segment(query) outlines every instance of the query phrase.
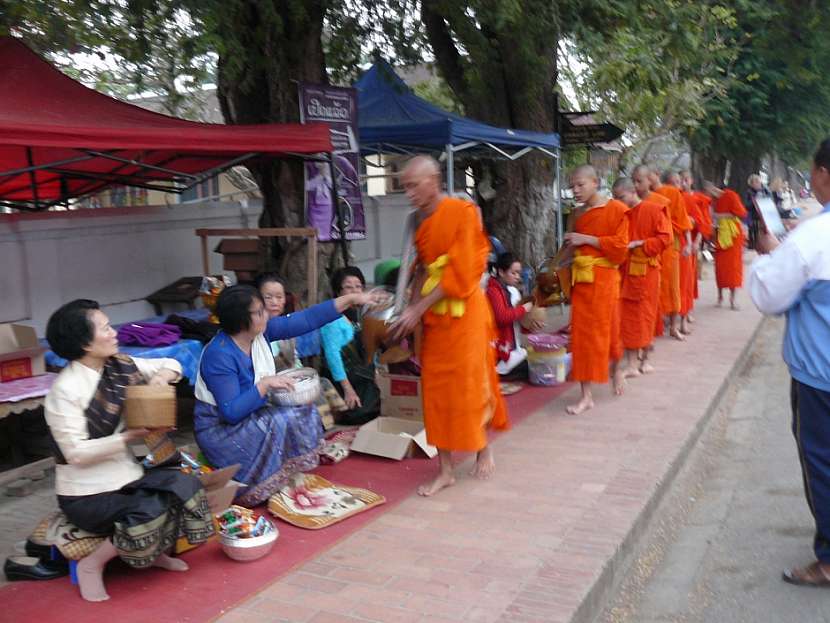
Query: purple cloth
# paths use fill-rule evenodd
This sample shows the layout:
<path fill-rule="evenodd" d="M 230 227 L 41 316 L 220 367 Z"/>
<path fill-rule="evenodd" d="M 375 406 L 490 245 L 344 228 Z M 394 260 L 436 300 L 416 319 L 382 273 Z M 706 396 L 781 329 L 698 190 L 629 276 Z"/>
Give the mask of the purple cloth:
<path fill-rule="evenodd" d="M 174 325 L 159 323 L 129 323 L 121 326 L 118 330 L 118 342 L 123 345 L 135 345 L 151 347 L 172 345 L 180 340 L 181 336 L 181 329 Z"/>

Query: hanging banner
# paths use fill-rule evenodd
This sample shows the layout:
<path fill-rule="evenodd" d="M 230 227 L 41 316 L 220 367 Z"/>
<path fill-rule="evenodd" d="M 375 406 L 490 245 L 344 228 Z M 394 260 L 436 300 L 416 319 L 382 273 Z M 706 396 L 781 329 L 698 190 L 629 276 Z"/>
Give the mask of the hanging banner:
<path fill-rule="evenodd" d="M 300 83 L 299 88 L 300 114 L 301 122 L 321 122 L 329 124 L 334 152 L 335 183 L 341 206 L 344 235 L 340 231 L 337 212 L 333 201 L 331 172 L 329 162 L 305 162 L 305 193 L 307 221 L 309 226 L 317 228 L 320 241 L 365 239 L 365 222 L 360 185 L 357 104 L 357 94 L 356 89 Z"/>

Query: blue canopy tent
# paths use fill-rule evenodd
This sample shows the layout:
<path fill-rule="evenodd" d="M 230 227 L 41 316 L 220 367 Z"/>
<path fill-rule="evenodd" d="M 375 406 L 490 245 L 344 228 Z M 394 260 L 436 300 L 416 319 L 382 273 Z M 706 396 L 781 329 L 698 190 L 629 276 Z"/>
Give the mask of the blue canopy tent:
<path fill-rule="evenodd" d="M 448 190 L 454 188 L 454 155 L 461 152 L 470 157 L 516 159 L 531 153 L 540 153 L 556 160 L 556 180 L 558 185 L 560 166 L 560 139 L 558 134 L 502 128 L 465 118 L 442 109 L 415 95 L 387 62 L 380 60 L 374 63 L 354 85 L 358 92 L 358 115 L 360 148 L 363 155 L 388 153 L 409 154 L 421 152 L 444 153 L 446 161 Z M 560 205 L 557 198 L 557 239 L 561 241 L 562 226 Z"/>

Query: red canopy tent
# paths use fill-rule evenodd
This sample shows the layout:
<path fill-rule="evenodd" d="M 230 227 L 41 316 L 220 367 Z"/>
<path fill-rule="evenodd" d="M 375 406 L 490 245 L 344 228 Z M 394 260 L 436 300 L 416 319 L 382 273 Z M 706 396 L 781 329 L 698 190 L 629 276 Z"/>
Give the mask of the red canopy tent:
<path fill-rule="evenodd" d="M 117 100 L 88 88 L 68 77 L 40 57 L 19 40 L 11 37 L 0 37 L 0 205 L 22 209 L 44 209 L 68 200 L 98 192 L 112 185 L 128 185 L 170 192 L 180 192 L 230 167 L 255 158 L 289 156 L 312 158 L 322 156 L 329 161 L 332 148 L 328 126 L 321 124 L 224 125 L 192 122 L 156 113 Z"/>

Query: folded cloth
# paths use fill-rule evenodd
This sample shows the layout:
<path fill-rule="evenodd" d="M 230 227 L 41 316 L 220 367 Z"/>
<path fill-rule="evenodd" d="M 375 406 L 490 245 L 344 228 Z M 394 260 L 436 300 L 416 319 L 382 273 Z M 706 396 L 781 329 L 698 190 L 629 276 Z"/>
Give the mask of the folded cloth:
<path fill-rule="evenodd" d="M 165 346 L 173 344 L 179 341 L 181 337 L 181 330 L 178 326 L 160 323 L 128 323 L 120 327 L 117 334 L 118 342 L 123 345 L 135 345 L 148 347 Z"/>
<path fill-rule="evenodd" d="M 218 325 L 205 321 L 196 320 L 175 314 L 171 314 L 164 320 L 165 324 L 179 327 L 181 331 L 181 335 L 182 339 L 190 339 L 197 340 L 205 344 L 213 338 L 219 329 Z"/>

